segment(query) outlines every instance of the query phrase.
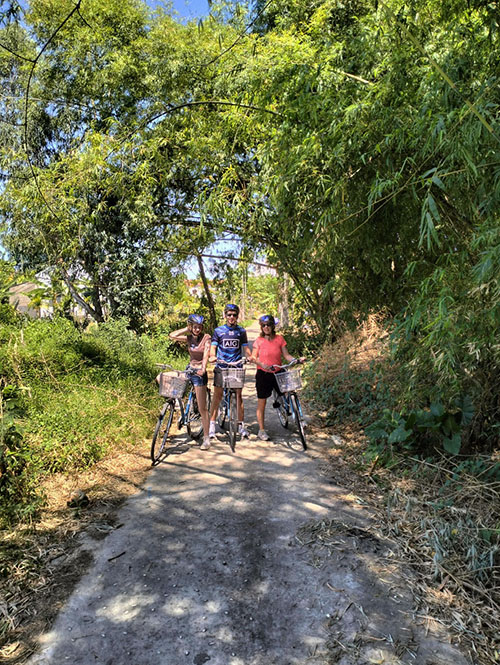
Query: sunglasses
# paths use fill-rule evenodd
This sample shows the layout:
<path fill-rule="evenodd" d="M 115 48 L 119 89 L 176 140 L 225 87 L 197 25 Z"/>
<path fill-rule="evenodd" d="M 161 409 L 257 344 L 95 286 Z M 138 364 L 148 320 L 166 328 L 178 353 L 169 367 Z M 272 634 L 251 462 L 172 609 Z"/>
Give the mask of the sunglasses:
<path fill-rule="evenodd" d="M 262 329 L 263 328 L 267 327 L 271 328 L 272 326 L 272 325 L 268 323 L 263 323 L 265 324 L 261 324 Z"/>
<path fill-rule="evenodd" d="M 238 315 L 236 313 L 232 312 L 228 312 L 227 314 L 226 312 L 226 317 L 237 317 Z"/>

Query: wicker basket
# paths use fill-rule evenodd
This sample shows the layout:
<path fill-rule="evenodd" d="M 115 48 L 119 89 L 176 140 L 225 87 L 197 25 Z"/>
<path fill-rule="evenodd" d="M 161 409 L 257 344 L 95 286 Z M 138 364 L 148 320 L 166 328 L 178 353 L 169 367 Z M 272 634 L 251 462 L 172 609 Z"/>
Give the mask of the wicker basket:
<path fill-rule="evenodd" d="M 297 368 L 274 374 L 281 392 L 287 392 L 299 390 L 302 386 L 301 376 L 300 373 L 300 369 Z"/>
<path fill-rule="evenodd" d="M 179 398 L 183 396 L 187 382 L 184 372 L 180 374 L 172 372 L 162 372 L 160 376 L 159 387 L 159 392 L 160 396 L 168 398 Z"/>
<path fill-rule="evenodd" d="M 222 375 L 223 381 L 223 386 L 231 388 L 243 388 L 244 384 L 245 376 L 245 368 L 234 367 L 230 368 L 221 368 Z"/>

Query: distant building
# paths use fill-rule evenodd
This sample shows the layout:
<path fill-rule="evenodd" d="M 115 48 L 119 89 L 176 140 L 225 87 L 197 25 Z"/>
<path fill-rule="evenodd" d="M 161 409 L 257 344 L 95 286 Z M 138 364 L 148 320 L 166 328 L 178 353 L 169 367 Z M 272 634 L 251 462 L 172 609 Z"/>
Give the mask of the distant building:
<path fill-rule="evenodd" d="M 49 297 L 43 296 L 38 299 L 38 306 L 33 303 L 37 294 L 36 293 L 44 288 L 45 284 L 29 282 L 25 282 L 9 288 L 9 302 L 18 312 L 27 316 L 32 319 L 41 318 L 51 318 L 54 313 L 54 301 Z M 77 321 L 85 318 L 86 314 L 83 308 L 74 303 L 71 308 L 71 314 Z M 61 295 L 56 298 L 57 303 L 61 301 Z"/>
<path fill-rule="evenodd" d="M 196 280 L 192 279 L 193 280 L 185 280 L 185 284 L 190 295 L 199 298 L 203 295 L 204 291 L 202 283 Z"/>

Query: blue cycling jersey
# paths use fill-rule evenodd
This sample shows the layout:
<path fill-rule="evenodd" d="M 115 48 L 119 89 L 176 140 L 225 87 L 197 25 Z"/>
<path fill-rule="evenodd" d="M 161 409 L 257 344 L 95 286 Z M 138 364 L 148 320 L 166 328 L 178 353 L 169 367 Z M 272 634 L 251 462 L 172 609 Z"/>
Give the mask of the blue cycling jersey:
<path fill-rule="evenodd" d="M 246 330 L 239 325 L 231 326 L 224 324 L 214 330 L 212 338 L 212 346 L 217 348 L 217 354 L 218 364 L 232 362 L 236 362 L 242 359 L 242 348 L 248 345 L 248 340 Z"/>

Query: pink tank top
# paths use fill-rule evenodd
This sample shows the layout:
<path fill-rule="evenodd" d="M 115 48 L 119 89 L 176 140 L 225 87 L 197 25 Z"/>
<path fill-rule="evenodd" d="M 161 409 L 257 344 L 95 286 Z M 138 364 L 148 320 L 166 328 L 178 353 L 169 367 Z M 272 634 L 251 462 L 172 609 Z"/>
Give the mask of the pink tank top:
<path fill-rule="evenodd" d="M 208 334 L 204 334 L 201 340 L 198 342 L 196 338 L 192 335 L 187 334 L 187 339 L 188 347 L 190 358 L 190 364 L 194 367 L 201 368 L 204 352 L 207 345 L 210 345 L 211 340 L 211 336 Z"/>

